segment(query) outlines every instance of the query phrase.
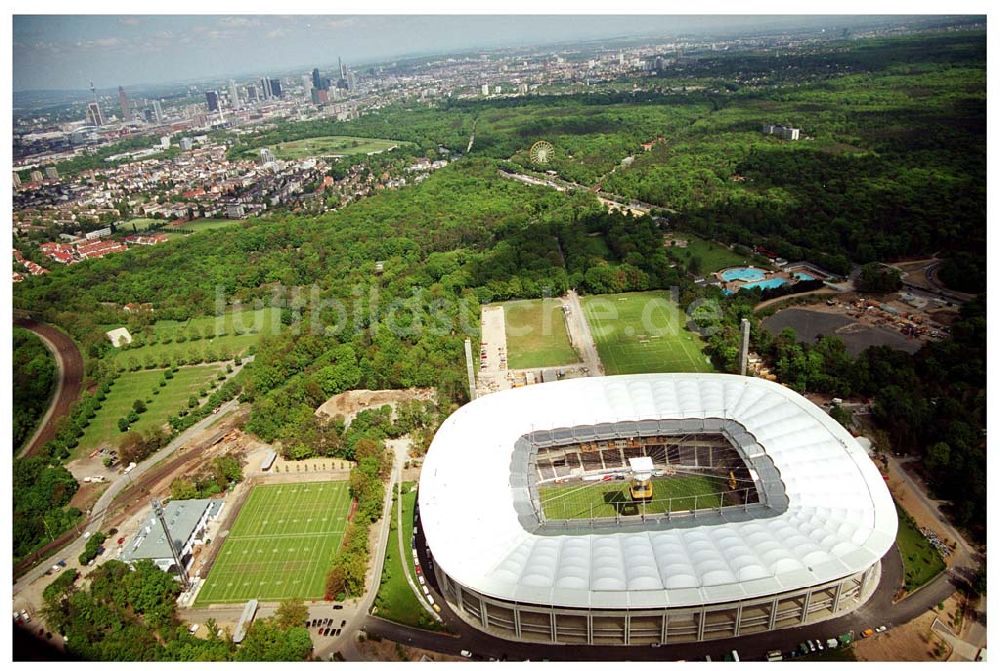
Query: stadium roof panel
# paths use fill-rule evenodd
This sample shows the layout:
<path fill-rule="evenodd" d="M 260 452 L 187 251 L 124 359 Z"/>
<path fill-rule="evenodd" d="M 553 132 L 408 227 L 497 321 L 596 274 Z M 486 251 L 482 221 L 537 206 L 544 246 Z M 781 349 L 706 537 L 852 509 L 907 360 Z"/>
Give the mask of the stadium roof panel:
<path fill-rule="evenodd" d="M 825 412 L 792 390 L 758 378 L 711 374 L 653 374 L 573 379 L 490 394 L 464 406 L 442 423 L 424 462 L 419 495 L 422 526 L 436 561 L 449 576 L 473 590 L 500 599 L 544 605 L 609 608 L 686 606 L 762 596 L 811 586 L 862 571 L 882 557 L 894 541 L 897 523 L 895 509 L 881 476 L 857 441 Z M 734 421 L 744 428 L 778 469 L 788 500 L 788 507 L 769 517 L 727 521 L 707 515 L 712 524 L 693 522 L 666 528 L 641 527 L 538 535 L 523 525 L 514 506 L 516 490 L 512 485 L 512 459 L 518 439 L 539 430 L 563 435 L 577 427 L 635 421 L 637 434 L 650 420 Z"/>

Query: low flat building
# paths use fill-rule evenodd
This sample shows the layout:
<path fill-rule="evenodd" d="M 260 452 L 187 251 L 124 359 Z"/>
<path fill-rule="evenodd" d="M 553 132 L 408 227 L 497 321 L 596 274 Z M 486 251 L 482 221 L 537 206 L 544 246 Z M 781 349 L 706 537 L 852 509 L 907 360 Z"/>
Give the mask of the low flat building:
<path fill-rule="evenodd" d="M 204 533 L 210 520 L 215 518 L 221 512 L 224 502 L 220 499 L 197 499 L 193 500 L 171 501 L 164 506 L 164 516 L 185 570 L 190 564 L 194 547 L 204 543 Z M 127 563 L 149 558 L 162 570 L 168 573 L 177 573 L 178 569 L 161 524 L 152 511 L 136 534 L 126 546 L 120 559 Z"/>

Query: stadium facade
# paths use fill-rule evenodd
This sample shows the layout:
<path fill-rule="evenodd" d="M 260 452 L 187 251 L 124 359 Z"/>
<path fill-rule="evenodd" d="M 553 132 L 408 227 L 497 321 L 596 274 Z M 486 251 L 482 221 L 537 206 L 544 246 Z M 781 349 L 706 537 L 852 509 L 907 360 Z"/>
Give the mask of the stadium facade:
<path fill-rule="evenodd" d="M 895 507 L 878 471 L 858 442 L 825 412 L 792 390 L 758 378 L 711 374 L 651 374 L 574 379 L 494 393 L 462 407 L 441 425 L 426 456 L 419 487 L 420 518 L 440 590 L 455 611 L 475 626 L 495 636 L 535 642 L 606 645 L 666 644 L 724 638 L 807 624 L 843 615 L 865 603 L 880 582 L 880 560 L 893 544 L 897 526 Z M 719 458 L 740 464 L 754 496 L 720 494 L 718 505 L 707 509 L 668 506 L 653 513 L 643 507 L 610 518 L 548 519 L 538 491 L 547 481 L 620 471 L 632 456 L 650 457 L 662 469 L 710 469 Z"/>

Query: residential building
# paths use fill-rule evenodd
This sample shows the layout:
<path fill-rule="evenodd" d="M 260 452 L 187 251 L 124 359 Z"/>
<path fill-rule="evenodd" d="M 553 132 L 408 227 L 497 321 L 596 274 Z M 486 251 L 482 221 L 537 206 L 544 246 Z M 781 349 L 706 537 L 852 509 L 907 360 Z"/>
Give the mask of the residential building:
<path fill-rule="evenodd" d="M 46 179 L 59 180 L 58 169 L 54 166 L 49 166 L 44 169 L 44 172 Z"/>

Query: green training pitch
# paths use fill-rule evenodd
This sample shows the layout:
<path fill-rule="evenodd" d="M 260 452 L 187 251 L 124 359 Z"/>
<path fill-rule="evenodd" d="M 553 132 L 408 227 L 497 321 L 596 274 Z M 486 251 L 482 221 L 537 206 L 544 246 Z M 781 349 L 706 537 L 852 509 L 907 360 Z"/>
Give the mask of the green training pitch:
<path fill-rule="evenodd" d="M 503 302 L 507 343 L 509 369 L 517 369 L 558 366 L 577 363 L 579 358 L 569 341 L 563 312 L 558 299 L 541 299 Z"/>
<path fill-rule="evenodd" d="M 256 486 L 242 508 L 196 600 L 196 606 L 218 603 L 240 603 L 248 600 L 277 601 L 293 598 L 319 599 L 324 596 L 326 575 L 339 548 L 346 528 L 350 502 L 347 481 Z"/>
<path fill-rule="evenodd" d="M 541 486 L 539 490 L 543 513 L 549 519 L 572 519 L 613 518 L 617 514 L 625 516 L 641 514 L 643 506 L 632 501 L 627 481 L 613 480 L 604 482 L 577 482 L 569 484 Z M 646 503 L 645 514 L 659 514 L 716 508 L 720 506 L 720 493 L 728 490 L 727 477 L 720 475 L 679 474 L 653 480 L 653 500 Z M 726 505 L 733 503 L 727 500 Z"/>
<path fill-rule="evenodd" d="M 283 160 L 293 160 L 316 156 L 352 155 L 386 151 L 392 148 L 412 144 L 407 142 L 387 139 L 346 136 L 324 136 L 281 143 L 271 147 L 275 158 Z"/>
<path fill-rule="evenodd" d="M 246 220 L 236 219 L 206 219 L 198 218 L 183 223 L 176 228 L 183 231 L 191 231 L 196 232 L 204 230 L 208 230 L 231 227 L 242 223 Z"/>
<path fill-rule="evenodd" d="M 702 351 L 703 344 L 699 336 L 686 328 L 687 317 L 665 291 L 583 296 L 583 308 L 600 357 L 608 375 L 665 372 L 711 372 L 713 368 Z"/>

